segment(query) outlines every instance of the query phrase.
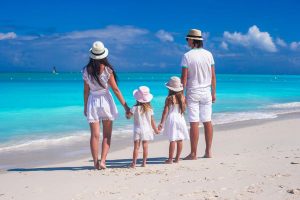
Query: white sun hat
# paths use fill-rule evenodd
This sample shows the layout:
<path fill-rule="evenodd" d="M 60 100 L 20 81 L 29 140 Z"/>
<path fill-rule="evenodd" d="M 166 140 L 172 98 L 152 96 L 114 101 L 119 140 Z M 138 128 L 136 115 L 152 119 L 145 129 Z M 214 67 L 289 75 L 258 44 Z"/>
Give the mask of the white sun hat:
<path fill-rule="evenodd" d="M 96 59 L 102 59 L 108 56 L 108 49 L 104 47 L 104 44 L 100 41 L 95 41 L 93 44 L 92 48 L 90 50 L 90 58 L 98 60 Z"/>
<path fill-rule="evenodd" d="M 186 37 L 187 38 L 194 40 L 203 40 L 201 30 L 195 29 L 190 29 Z"/>
<path fill-rule="evenodd" d="M 133 91 L 133 95 L 135 99 L 139 102 L 144 103 L 150 102 L 152 100 L 153 96 L 150 92 L 150 89 L 146 86 L 140 86 L 139 88 Z"/>
<path fill-rule="evenodd" d="M 172 76 L 168 82 L 166 83 L 165 84 L 167 88 L 173 91 L 178 92 L 183 90 L 183 83 L 182 85 L 181 80 L 180 78 L 176 76 Z"/>

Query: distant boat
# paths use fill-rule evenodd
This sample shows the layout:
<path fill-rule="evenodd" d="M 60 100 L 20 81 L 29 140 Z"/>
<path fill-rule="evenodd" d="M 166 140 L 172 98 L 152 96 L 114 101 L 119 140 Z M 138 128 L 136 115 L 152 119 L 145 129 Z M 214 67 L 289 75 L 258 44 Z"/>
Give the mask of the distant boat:
<path fill-rule="evenodd" d="M 58 74 L 58 73 L 55 66 L 54 66 L 52 70 L 52 74 Z"/>

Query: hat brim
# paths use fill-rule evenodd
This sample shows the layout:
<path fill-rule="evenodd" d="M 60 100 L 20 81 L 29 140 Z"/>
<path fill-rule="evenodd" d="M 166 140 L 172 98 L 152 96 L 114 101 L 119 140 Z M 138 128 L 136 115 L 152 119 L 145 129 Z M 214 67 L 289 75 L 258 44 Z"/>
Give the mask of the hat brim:
<path fill-rule="evenodd" d="M 98 59 L 102 59 L 107 57 L 109 52 L 107 48 L 104 48 L 104 53 L 101 55 L 95 55 L 91 53 L 92 49 L 91 47 L 90 52 L 90 58 L 97 60 Z"/>
<path fill-rule="evenodd" d="M 151 101 L 153 99 L 153 95 L 149 93 L 148 95 L 143 98 L 139 97 L 137 92 L 139 91 L 137 89 L 133 91 L 133 95 L 135 99 L 139 102 L 143 103 L 147 103 Z"/>
<path fill-rule="evenodd" d="M 204 39 L 202 38 L 192 37 L 189 36 L 185 38 L 187 39 L 198 40 L 202 41 Z"/>
<path fill-rule="evenodd" d="M 165 86 L 169 89 L 173 91 L 178 92 L 183 91 L 183 86 L 179 87 L 180 88 L 176 88 L 166 85 L 169 83 L 165 83 Z"/>

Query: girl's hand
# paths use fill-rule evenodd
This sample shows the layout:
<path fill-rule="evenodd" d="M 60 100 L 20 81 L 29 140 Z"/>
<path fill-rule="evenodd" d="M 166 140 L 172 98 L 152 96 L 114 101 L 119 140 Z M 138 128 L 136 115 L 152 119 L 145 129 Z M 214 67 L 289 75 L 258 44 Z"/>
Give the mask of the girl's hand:
<path fill-rule="evenodd" d="M 158 126 L 158 131 L 161 131 L 163 127 L 161 122 Z"/>

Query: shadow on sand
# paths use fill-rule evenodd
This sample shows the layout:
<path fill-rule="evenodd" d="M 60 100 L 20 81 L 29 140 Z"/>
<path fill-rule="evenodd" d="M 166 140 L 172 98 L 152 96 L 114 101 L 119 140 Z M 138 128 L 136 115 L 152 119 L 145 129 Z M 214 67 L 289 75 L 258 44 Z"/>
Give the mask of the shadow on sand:
<path fill-rule="evenodd" d="M 23 172 L 42 171 L 76 171 L 89 170 L 93 170 L 94 168 L 92 165 L 91 166 L 87 166 L 67 167 L 54 167 L 34 168 L 15 168 L 9 169 L 6 171 L 11 172 Z M 128 168 L 130 164 L 132 161 L 132 159 L 118 159 L 114 160 L 106 160 L 107 169 L 108 168 Z M 158 157 L 154 158 L 149 158 L 147 159 L 147 163 L 148 165 L 159 164 L 164 164 L 164 162 L 166 159 L 166 157 Z M 138 164 L 142 163 L 142 159 L 138 159 L 137 164 Z M 94 162 L 91 160 L 89 160 L 89 162 Z"/>

